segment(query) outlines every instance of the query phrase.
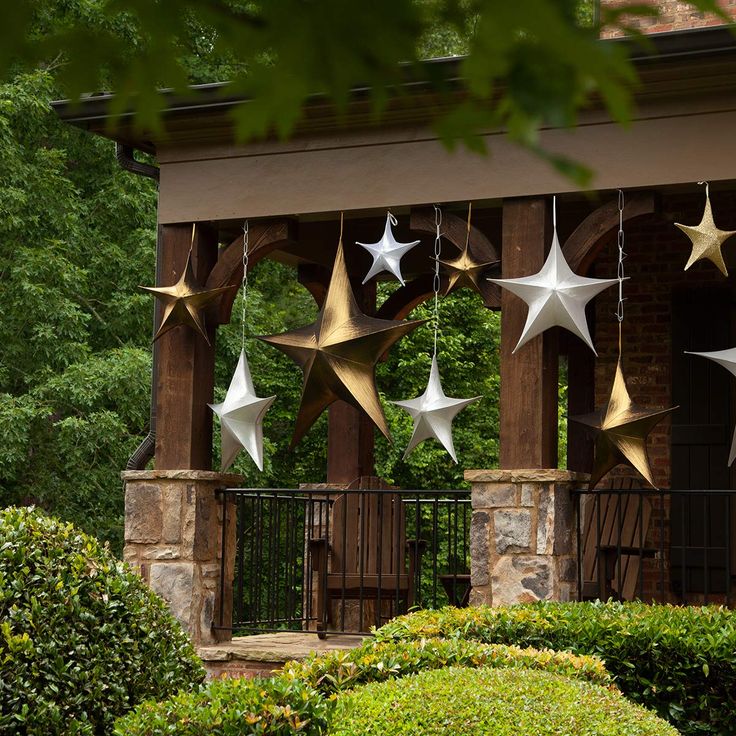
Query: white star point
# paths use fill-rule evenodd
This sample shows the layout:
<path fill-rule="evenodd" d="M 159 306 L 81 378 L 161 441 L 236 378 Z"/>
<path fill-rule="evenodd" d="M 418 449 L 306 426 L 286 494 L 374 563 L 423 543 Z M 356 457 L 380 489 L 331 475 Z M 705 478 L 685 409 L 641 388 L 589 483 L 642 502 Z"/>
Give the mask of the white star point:
<path fill-rule="evenodd" d="M 413 432 L 403 458 L 408 456 L 418 444 L 427 439 L 434 438 L 439 441 L 456 464 L 457 462 L 452 436 L 452 421 L 459 412 L 470 404 L 483 397 L 478 396 L 467 399 L 459 399 L 447 397 L 444 393 L 441 383 L 436 356 L 433 356 L 428 384 L 423 394 L 413 400 L 397 401 L 392 402 L 409 413 L 414 421 Z"/>
<path fill-rule="evenodd" d="M 585 316 L 586 305 L 592 298 L 605 289 L 618 282 L 618 279 L 598 279 L 579 276 L 572 271 L 564 256 L 555 230 L 549 255 L 540 271 L 530 276 L 508 279 L 487 279 L 507 289 L 527 303 L 528 311 L 526 322 L 513 353 L 534 337 L 555 326 L 560 326 L 581 338 L 596 354 Z"/>
<path fill-rule="evenodd" d="M 394 237 L 392 229 L 392 216 L 388 212 L 383 236 L 378 242 L 370 244 L 356 242 L 373 256 L 373 263 L 370 268 L 362 283 L 364 284 L 374 276 L 384 271 L 390 272 L 404 285 L 406 284 L 401 273 L 400 264 L 401 259 L 407 252 L 420 243 L 418 239 L 410 243 L 399 243 Z"/>
<path fill-rule="evenodd" d="M 220 418 L 221 426 L 222 454 L 221 468 L 222 472 L 229 468 L 241 448 L 246 450 L 260 471 L 263 471 L 263 433 L 262 422 L 267 411 L 276 397 L 261 398 L 256 396 L 245 352 L 241 351 L 239 359 L 224 401 L 218 404 L 208 404 L 214 413 Z"/>

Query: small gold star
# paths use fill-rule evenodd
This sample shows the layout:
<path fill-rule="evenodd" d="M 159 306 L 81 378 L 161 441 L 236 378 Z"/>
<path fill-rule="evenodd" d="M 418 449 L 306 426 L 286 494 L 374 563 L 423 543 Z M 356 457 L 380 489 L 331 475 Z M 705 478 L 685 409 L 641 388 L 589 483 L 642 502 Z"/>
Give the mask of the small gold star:
<path fill-rule="evenodd" d="M 706 201 L 703 216 L 699 226 L 689 226 L 677 223 L 674 224 L 687 235 L 692 242 L 692 251 L 684 270 L 688 270 L 696 261 L 706 258 L 710 260 L 717 266 L 724 276 L 729 276 L 721 251 L 722 244 L 736 232 L 719 230 L 715 225 L 710 202 L 708 188 L 706 184 Z"/>
<path fill-rule="evenodd" d="M 467 243 L 465 247 L 457 258 L 448 261 L 440 260 L 440 262 L 448 273 L 448 284 L 444 294 L 447 295 L 456 290 L 464 287 L 475 291 L 483 296 L 480 280 L 483 271 L 499 261 L 477 261 L 471 253 Z"/>
<path fill-rule="evenodd" d="M 606 474 L 619 464 L 629 465 L 639 472 L 655 488 L 645 442 L 650 432 L 663 418 L 678 407 L 661 410 L 649 410 L 633 404 L 627 389 L 619 357 L 612 389 L 606 408 L 592 414 L 569 418 L 572 420 L 589 426 L 597 431 L 595 446 L 594 464 L 588 488 L 593 489 Z"/>
<path fill-rule="evenodd" d="M 154 337 L 154 341 L 160 338 L 163 334 L 179 325 L 187 325 L 200 334 L 209 345 L 209 341 L 206 331 L 204 313 L 205 307 L 222 294 L 238 287 L 236 286 L 226 286 L 209 290 L 201 288 L 195 279 L 191 261 L 191 249 L 190 249 L 184 271 L 178 282 L 172 286 L 162 287 L 138 287 L 151 293 L 163 303 L 163 314 L 159 328 Z"/>
<path fill-rule="evenodd" d="M 323 411 L 336 400 L 341 399 L 364 411 L 385 435 L 391 437 L 376 389 L 374 371 L 379 358 L 399 339 L 427 320 L 396 321 L 373 318 L 362 313 L 353 294 L 345 264 L 342 242 L 340 238 L 330 283 L 324 303 L 314 323 L 288 332 L 259 338 L 282 351 L 298 364 L 303 372 L 302 396 L 291 446 L 295 446 Z"/>

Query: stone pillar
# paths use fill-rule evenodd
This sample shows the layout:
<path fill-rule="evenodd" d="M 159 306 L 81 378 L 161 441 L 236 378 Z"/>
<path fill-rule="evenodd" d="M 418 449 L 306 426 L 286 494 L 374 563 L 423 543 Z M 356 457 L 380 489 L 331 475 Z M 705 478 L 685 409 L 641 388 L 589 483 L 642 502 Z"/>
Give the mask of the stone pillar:
<path fill-rule="evenodd" d="M 216 489 L 240 485 L 241 477 L 202 470 L 147 470 L 122 472 L 125 485 L 125 538 L 124 559 L 139 572 L 152 589 L 167 601 L 173 614 L 188 632 L 195 646 L 211 644 L 231 638 L 231 631 L 212 627 L 230 625 L 232 620 L 232 585 L 235 551 L 235 505 L 230 503 L 225 510 L 223 498 L 216 496 Z M 223 542 L 227 567 L 224 573 L 224 599 L 220 600 Z"/>
<path fill-rule="evenodd" d="M 529 469 L 525 470 L 467 470 L 464 478 L 471 483 L 472 522 L 471 527 L 471 605 L 505 605 L 543 600 L 569 601 L 577 599 L 577 538 L 571 490 L 587 481 L 587 474 L 560 470 Z"/>

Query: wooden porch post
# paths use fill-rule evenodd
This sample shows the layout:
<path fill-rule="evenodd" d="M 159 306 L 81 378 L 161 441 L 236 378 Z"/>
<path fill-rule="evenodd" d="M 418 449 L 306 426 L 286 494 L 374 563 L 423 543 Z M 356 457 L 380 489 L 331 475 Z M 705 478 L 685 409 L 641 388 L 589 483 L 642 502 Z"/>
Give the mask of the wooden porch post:
<path fill-rule="evenodd" d="M 342 401 L 337 401 L 328 408 L 327 483 L 348 484 L 357 478 L 374 475 L 374 427 L 369 418 L 355 407 Z M 362 285 L 352 282 L 353 290 L 361 310 L 368 315 L 375 314 L 376 296 L 375 282 Z"/>
<path fill-rule="evenodd" d="M 501 321 L 500 468 L 508 469 L 557 468 L 557 443 L 558 339 L 556 334 L 548 332 L 531 340 L 516 353 L 512 354 L 526 320 L 527 308 L 524 302 L 504 288 L 501 297 Z M 542 267 L 550 240 L 550 220 L 545 198 L 520 198 L 505 200 L 503 205 L 502 248 L 502 278 L 512 278 L 533 274 Z"/>
<path fill-rule="evenodd" d="M 207 327 L 210 345 L 191 329 L 180 327 L 170 330 L 161 337 L 157 381 L 157 419 L 155 465 L 157 470 L 181 469 L 210 470 L 212 462 L 212 414 L 207 405 L 213 398 L 215 348 L 215 325 L 211 320 Z M 192 224 L 162 225 L 162 239 L 160 273 L 160 286 L 176 283 L 184 269 L 192 237 Z M 192 260 L 195 276 L 200 284 L 204 284 L 217 259 L 217 232 L 213 226 L 202 224 L 197 226 L 192 249 Z"/>

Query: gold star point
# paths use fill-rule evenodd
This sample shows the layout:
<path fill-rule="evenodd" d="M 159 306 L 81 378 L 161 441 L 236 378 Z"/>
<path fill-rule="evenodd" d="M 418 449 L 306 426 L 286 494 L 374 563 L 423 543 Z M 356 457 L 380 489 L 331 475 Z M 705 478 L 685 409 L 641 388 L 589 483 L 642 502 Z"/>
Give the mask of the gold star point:
<path fill-rule="evenodd" d="M 192 328 L 204 338 L 208 345 L 210 344 L 205 325 L 204 309 L 222 294 L 238 287 L 234 286 L 219 287 L 214 289 L 204 289 L 196 282 L 191 261 L 191 249 L 184 270 L 178 282 L 170 286 L 162 287 L 150 287 L 140 286 L 142 290 L 152 293 L 163 305 L 163 312 L 160 325 L 154 337 L 154 341 L 170 330 L 179 325 L 186 325 Z"/>
<path fill-rule="evenodd" d="M 729 276 L 722 254 L 722 245 L 727 239 L 736 234 L 736 231 L 724 231 L 717 228 L 714 221 L 709 195 L 706 193 L 706 204 L 701 222 L 695 226 L 691 226 L 675 223 L 678 228 L 688 236 L 692 244 L 691 254 L 683 270 L 688 270 L 696 261 L 703 259 L 708 259 L 717 266 L 724 276 Z"/>
<path fill-rule="evenodd" d="M 302 396 L 291 446 L 295 446 L 323 411 L 336 400 L 344 400 L 366 413 L 386 437 L 391 438 L 375 384 L 374 368 L 380 358 L 396 341 L 427 320 L 407 321 L 393 321 L 370 317 L 362 313 L 353 294 L 345 264 L 342 241 L 340 240 L 325 301 L 314 323 L 279 335 L 263 336 L 259 338 L 284 352 L 302 368 L 303 374 Z"/>
<path fill-rule="evenodd" d="M 641 474 L 650 485 L 655 486 L 646 446 L 647 438 L 655 426 L 668 414 L 678 407 L 650 410 L 633 403 L 629 395 L 619 358 L 613 384 L 608 402 L 604 409 L 589 415 L 569 418 L 574 421 L 587 425 L 596 431 L 594 463 L 588 488 L 593 489 L 606 474 L 619 464 L 628 464 Z"/>

